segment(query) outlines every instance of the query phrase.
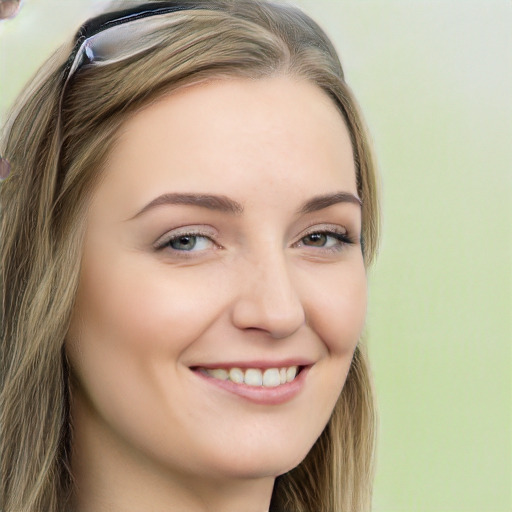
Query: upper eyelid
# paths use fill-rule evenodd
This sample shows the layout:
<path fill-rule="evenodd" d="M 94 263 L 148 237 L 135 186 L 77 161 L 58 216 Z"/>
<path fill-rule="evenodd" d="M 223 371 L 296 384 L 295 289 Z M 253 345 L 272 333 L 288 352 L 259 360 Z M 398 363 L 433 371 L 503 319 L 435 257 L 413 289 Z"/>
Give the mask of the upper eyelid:
<path fill-rule="evenodd" d="M 299 243 L 303 238 L 311 234 L 318 233 L 325 233 L 327 234 L 332 233 L 349 237 L 351 237 L 351 230 L 344 226 L 337 224 L 313 224 L 309 227 L 304 229 L 297 238 L 295 244 Z"/>
<path fill-rule="evenodd" d="M 190 231 L 185 230 L 182 232 L 169 232 L 163 235 L 157 240 L 154 242 L 153 247 L 157 249 L 165 247 L 171 240 L 178 238 L 182 236 L 193 236 L 206 238 L 219 247 L 219 244 L 214 238 L 211 233 L 205 233 L 197 231 L 189 230 Z"/>
<path fill-rule="evenodd" d="M 349 230 L 344 226 L 336 224 L 319 224 L 315 223 L 309 227 L 304 229 L 301 234 L 300 237 L 306 236 L 311 233 L 320 232 L 334 232 L 344 234 L 348 234 Z"/>
<path fill-rule="evenodd" d="M 204 228 L 204 226 L 185 225 L 180 227 L 175 228 L 161 236 L 154 242 L 153 247 L 158 248 L 164 246 L 171 240 L 180 236 L 198 236 L 207 238 L 216 245 L 220 246 L 218 239 L 218 234 L 216 229 L 210 226 Z M 318 233 L 334 233 L 346 236 L 351 236 L 351 230 L 344 225 L 327 223 L 316 223 L 304 228 L 291 245 L 293 246 L 299 243 L 305 237 L 311 234 Z M 352 238 L 358 238 L 357 234 L 353 234 Z"/>
<path fill-rule="evenodd" d="M 193 236 L 202 236 L 213 239 L 216 234 L 199 228 L 185 226 L 182 228 L 176 228 L 162 235 L 158 240 L 167 239 L 171 239 L 175 237 L 188 235 Z M 318 232 L 334 232 L 342 234 L 348 234 L 349 230 L 343 226 L 331 225 L 318 225 L 314 224 L 307 228 L 303 229 L 298 237 L 299 239 L 310 234 Z M 179 230 L 183 229 L 183 231 Z"/>
<path fill-rule="evenodd" d="M 323 234 L 328 237 L 335 238 L 341 245 L 350 244 L 354 244 L 354 238 L 346 232 L 342 232 L 334 230 L 325 230 L 313 230 L 302 235 L 298 240 L 299 241 L 294 242 L 293 246 L 297 246 L 302 244 L 306 247 L 314 247 L 316 246 L 308 246 L 303 244 L 303 239 L 313 234 Z M 316 248 L 320 250 L 324 249 L 321 246 Z"/>

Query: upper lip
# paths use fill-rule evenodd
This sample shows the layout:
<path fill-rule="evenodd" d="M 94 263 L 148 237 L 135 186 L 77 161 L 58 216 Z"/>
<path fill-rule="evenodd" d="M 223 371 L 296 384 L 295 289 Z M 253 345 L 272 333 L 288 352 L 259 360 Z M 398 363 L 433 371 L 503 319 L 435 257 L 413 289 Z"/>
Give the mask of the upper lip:
<path fill-rule="evenodd" d="M 223 362 L 203 363 L 191 366 L 191 368 L 219 369 L 236 368 L 244 369 L 253 368 L 263 369 L 278 368 L 297 366 L 310 366 L 314 364 L 312 360 L 304 358 L 290 358 L 272 361 L 266 360 L 238 361 Z"/>

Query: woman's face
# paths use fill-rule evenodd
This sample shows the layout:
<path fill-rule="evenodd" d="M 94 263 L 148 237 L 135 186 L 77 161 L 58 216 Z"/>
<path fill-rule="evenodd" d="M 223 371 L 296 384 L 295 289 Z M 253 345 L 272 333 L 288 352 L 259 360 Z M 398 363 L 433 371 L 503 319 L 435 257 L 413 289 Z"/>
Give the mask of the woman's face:
<path fill-rule="evenodd" d="M 366 305 L 366 278 L 360 244 L 361 210 L 357 197 L 354 161 L 348 130 L 332 101 L 317 87 L 307 82 L 278 77 L 258 80 L 220 80 L 183 89 L 156 102 L 129 119 L 112 151 L 88 212 L 80 287 L 66 347 L 75 378 L 72 408 L 77 453 L 81 464 L 121 465 L 163 471 L 185 478 L 259 478 L 279 475 L 296 466 L 305 456 L 326 425 L 344 383 L 364 321 Z"/>

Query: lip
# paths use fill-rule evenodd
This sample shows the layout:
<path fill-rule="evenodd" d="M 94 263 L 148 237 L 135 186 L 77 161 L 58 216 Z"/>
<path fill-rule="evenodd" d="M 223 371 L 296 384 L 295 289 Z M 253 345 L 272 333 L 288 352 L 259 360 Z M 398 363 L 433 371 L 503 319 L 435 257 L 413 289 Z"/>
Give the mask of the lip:
<path fill-rule="evenodd" d="M 241 361 L 218 362 L 194 365 L 191 369 L 203 368 L 208 369 L 224 369 L 237 368 L 244 369 L 255 368 L 265 370 L 271 368 L 279 368 L 295 366 L 307 367 L 312 366 L 314 362 L 307 359 L 290 358 L 274 361 L 263 360 Z"/>
<path fill-rule="evenodd" d="M 191 368 L 192 372 L 205 383 L 210 386 L 213 386 L 221 390 L 238 396 L 246 400 L 257 404 L 268 405 L 278 405 L 289 401 L 300 393 L 304 387 L 309 370 L 312 365 L 296 365 L 302 367 L 301 371 L 293 381 L 275 387 L 251 386 L 240 384 L 227 380 L 221 380 L 204 374 L 199 371 L 199 367 Z M 279 367 L 280 366 L 257 365 L 251 366 L 255 363 L 251 361 L 250 365 L 234 365 L 206 366 L 201 366 L 201 368 L 258 368 L 262 369 Z M 281 367 L 290 366 L 294 366 L 297 364 L 286 364 L 280 363 Z"/>

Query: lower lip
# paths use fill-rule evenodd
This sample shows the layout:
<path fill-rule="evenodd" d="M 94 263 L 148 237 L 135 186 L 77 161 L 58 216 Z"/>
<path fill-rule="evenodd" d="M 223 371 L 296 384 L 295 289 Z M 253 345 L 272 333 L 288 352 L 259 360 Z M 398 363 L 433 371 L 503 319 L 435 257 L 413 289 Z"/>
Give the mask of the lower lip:
<path fill-rule="evenodd" d="M 251 402 L 266 405 L 278 405 L 289 401 L 301 392 L 304 386 L 306 377 L 310 367 L 304 367 L 293 381 L 275 387 L 255 386 L 250 386 L 243 384 L 235 383 L 229 380 L 221 380 L 204 374 L 194 369 L 193 373 L 208 383 L 219 388 L 241 397 Z"/>

